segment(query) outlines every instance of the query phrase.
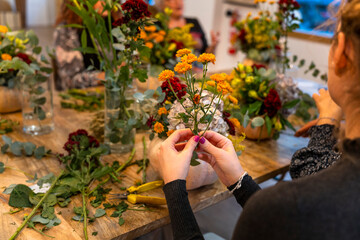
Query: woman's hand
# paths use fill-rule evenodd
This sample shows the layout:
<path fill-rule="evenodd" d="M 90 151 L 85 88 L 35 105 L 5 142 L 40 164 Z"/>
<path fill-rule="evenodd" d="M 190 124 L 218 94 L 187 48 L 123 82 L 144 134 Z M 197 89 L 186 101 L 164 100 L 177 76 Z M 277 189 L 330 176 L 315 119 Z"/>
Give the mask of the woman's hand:
<path fill-rule="evenodd" d="M 180 179 L 185 180 L 188 174 L 191 159 L 194 151 L 198 143 L 194 139 L 192 131 L 189 129 L 185 129 L 181 130 L 177 130 L 167 139 L 161 144 L 158 158 L 160 165 L 160 171 L 162 175 L 165 184 Z M 183 142 L 188 141 L 187 144 Z M 196 140 L 199 141 L 199 137 Z"/>
<path fill-rule="evenodd" d="M 324 89 L 320 89 L 318 94 L 313 94 L 313 99 L 314 99 L 319 112 L 319 119 L 322 118 L 332 118 L 338 121 L 339 123 L 341 120 L 343 115 L 342 110 L 332 99 L 330 96 L 329 91 L 328 91 Z"/>
<path fill-rule="evenodd" d="M 199 151 L 198 155 L 200 159 L 205 161 L 209 163 L 213 168 L 222 182 L 228 187 L 237 182 L 244 172 L 234 148 L 232 142 L 227 138 L 215 132 L 211 131 L 207 131 L 204 135 L 200 142 L 199 147 Z M 205 153 L 200 152 L 204 151 Z"/>

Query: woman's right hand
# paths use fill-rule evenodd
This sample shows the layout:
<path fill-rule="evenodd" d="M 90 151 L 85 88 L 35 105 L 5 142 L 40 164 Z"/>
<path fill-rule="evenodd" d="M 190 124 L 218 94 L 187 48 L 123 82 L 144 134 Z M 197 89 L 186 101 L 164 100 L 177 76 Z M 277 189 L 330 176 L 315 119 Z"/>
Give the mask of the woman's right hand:
<path fill-rule="evenodd" d="M 324 118 L 332 118 L 338 121 L 339 123 L 341 120 L 343 115 L 342 110 L 332 99 L 328 91 L 324 89 L 320 89 L 318 94 L 313 94 L 313 98 L 315 102 L 319 112 L 319 119 Z"/>
<path fill-rule="evenodd" d="M 232 142 L 227 138 L 215 132 L 211 131 L 207 131 L 203 136 L 203 139 L 200 140 L 198 155 L 199 159 L 203 160 L 209 163 L 213 168 L 217 174 L 220 180 L 228 187 L 232 185 L 237 182 L 244 172 L 234 148 Z"/>

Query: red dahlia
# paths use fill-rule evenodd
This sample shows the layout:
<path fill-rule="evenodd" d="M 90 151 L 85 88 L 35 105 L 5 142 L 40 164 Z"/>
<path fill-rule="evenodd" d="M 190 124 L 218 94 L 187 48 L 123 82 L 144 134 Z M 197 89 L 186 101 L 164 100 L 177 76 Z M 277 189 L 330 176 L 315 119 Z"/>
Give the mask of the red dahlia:
<path fill-rule="evenodd" d="M 23 53 L 17 53 L 17 54 L 16 56 L 29 65 L 32 63 L 32 62 L 27 54 Z"/>
<path fill-rule="evenodd" d="M 276 90 L 271 88 L 267 96 L 264 100 L 264 112 L 267 113 L 270 118 L 275 116 L 277 113 L 281 108 L 282 104 L 279 96 Z"/>
<path fill-rule="evenodd" d="M 165 100 L 168 100 L 172 102 L 176 100 L 176 97 L 171 90 L 173 89 L 177 96 L 177 98 L 181 99 L 182 97 L 186 95 L 186 85 L 181 83 L 179 78 L 175 77 L 171 79 L 170 78 L 171 87 L 170 86 L 168 81 L 164 81 L 161 86 L 162 90 L 166 95 L 166 96 Z M 172 87 L 172 89 L 171 88 Z"/>
<path fill-rule="evenodd" d="M 148 9 L 148 5 L 142 0 L 128 0 L 120 6 L 124 12 L 125 16 L 124 16 L 113 23 L 114 26 L 121 26 L 122 24 L 126 24 L 131 20 L 137 21 L 146 17 L 150 17 L 152 15 L 151 14 Z"/>

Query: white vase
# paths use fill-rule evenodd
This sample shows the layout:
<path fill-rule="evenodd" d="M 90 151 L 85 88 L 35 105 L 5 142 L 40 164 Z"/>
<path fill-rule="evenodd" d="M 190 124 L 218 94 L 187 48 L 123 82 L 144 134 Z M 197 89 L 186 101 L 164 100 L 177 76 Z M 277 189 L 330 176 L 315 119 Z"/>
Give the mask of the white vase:
<path fill-rule="evenodd" d="M 191 190 L 196 189 L 200 187 L 212 184 L 216 182 L 218 178 L 215 172 L 211 166 L 207 163 L 203 161 L 198 159 L 201 165 L 194 166 L 190 166 L 189 172 L 186 181 L 186 186 L 187 190 Z M 155 137 L 151 142 L 149 146 L 149 152 L 148 154 L 150 163 L 150 167 L 157 173 L 160 178 L 164 178 L 159 171 L 159 163 L 158 156 L 160 149 L 160 145 L 165 140 Z"/>

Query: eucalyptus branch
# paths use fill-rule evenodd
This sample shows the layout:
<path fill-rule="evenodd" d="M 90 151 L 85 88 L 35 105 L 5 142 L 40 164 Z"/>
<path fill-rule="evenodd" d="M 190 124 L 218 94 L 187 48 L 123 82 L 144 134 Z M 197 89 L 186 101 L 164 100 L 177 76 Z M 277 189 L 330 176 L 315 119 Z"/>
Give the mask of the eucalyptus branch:
<path fill-rule="evenodd" d="M 60 174 L 55 180 L 50 188 L 40 200 L 33 210 L 32 211 L 25 219 L 24 221 L 16 231 L 10 238 L 9 240 L 14 240 L 21 231 L 22 230 L 37 211 L 40 206 L 41 206 L 44 201 L 49 195 L 62 175 L 63 175 L 65 171 L 63 170 Z"/>

